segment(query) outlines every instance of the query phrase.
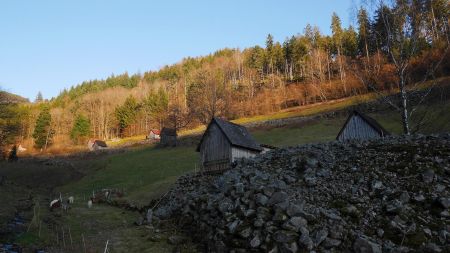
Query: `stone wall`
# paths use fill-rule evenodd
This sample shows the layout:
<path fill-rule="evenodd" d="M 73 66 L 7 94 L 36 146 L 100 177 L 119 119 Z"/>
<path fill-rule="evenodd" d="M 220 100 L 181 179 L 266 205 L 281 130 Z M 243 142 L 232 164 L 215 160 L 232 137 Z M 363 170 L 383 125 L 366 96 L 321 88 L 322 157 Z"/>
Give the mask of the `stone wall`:
<path fill-rule="evenodd" d="M 181 178 L 153 214 L 161 219 L 172 219 L 188 235 L 204 246 L 203 251 L 222 252 L 311 252 L 433 252 L 450 252 L 450 134 L 432 136 L 395 137 L 360 143 L 356 142 L 346 143 L 334 142 L 302 146 L 271 151 L 254 159 L 241 161 L 235 168 L 219 176 L 204 177 L 188 175 Z"/>

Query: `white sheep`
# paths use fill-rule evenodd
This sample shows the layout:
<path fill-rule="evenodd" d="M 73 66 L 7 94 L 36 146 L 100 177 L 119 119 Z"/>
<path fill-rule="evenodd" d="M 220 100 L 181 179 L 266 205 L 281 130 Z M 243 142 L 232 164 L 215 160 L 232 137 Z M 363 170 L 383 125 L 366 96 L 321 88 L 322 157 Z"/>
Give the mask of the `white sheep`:
<path fill-rule="evenodd" d="M 92 206 L 92 200 L 89 200 L 87 204 L 88 204 L 88 208 L 91 208 Z"/>
<path fill-rule="evenodd" d="M 56 208 L 59 208 L 61 204 L 60 199 L 55 199 L 51 201 L 50 204 L 50 209 L 52 210 Z"/>
<path fill-rule="evenodd" d="M 68 203 L 71 204 L 75 203 L 74 202 L 74 197 L 72 196 L 71 195 L 68 199 Z"/>

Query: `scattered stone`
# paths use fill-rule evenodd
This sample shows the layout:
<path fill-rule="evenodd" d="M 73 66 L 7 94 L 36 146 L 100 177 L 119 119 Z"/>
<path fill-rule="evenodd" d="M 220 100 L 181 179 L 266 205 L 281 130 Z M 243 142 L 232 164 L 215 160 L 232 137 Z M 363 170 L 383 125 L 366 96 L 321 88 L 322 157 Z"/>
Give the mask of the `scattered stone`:
<path fill-rule="evenodd" d="M 434 170 L 430 169 L 427 169 L 426 171 L 422 173 L 422 178 L 424 182 L 428 184 L 433 182 L 434 180 L 435 174 Z"/>
<path fill-rule="evenodd" d="M 423 252 L 428 253 L 438 253 L 442 252 L 442 250 L 439 246 L 434 243 L 430 243 L 432 242 L 428 243 L 427 243 L 423 249 Z"/>
<path fill-rule="evenodd" d="M 401 203 L 405 204 L 409 202 L 410 200 L 410 194 L 409 196 L 408 192 L 403 192 L 400 196 L 400 198 L 399 199 Z"/>
<path fill-rule="evenodd" d="M 187 241 L 186 237 L 175 235 L 171 235 L 173 236 L 169 236 L 168 241 L 170 244 L 175 245 L 179 245 L 185 242 L 186 241 Z"/>
<path fill-rule="evenodd" d="M 307 221 L 304 218 L 300 217 L 293 217 L 287 221 L 283 226 L 284 229 L 291 230 L 296 232 L 299 231 L 300 227 L 304 227 L 307 225 Z"/>
<path fill-rule="evenodd" d="M 383 189 L 383 182 L 376 180 L 377 181 L 373 181 L 372 184 L 372 190 L 378 190 Z"/>
<path fill-rule="evenodd" d="M 365 237 L 358 237 L 355 241 L 353 247 L 354 252 L 357 253 L 382 253 L 380 245 L 377 244 L 369 240 Z"/>
<path fill-rule="evenodd" d="M 443 198 L 439 198 L 438 202 L 443 208 L 448 209 L 450 206 L 450 198 L 446 198 L 442 197 Z"/>
<path fill-rule="evenodd" d="M 151 215 L 147 212 L 146 218 L 156 226 L 156 220 L 171 218 L 197 242 L 205 246 L 205 251 L 214 252 L 371 252 L 422 252 L 447 252 L 450 241 L 448 221 L 450 217 L 450 167 L 450 133 L 433 136 L 395 136 L 361 142 L 333 142 L 278 149 L 256 157 L 237 162 L 233 169 L 217 175 L 188 175 L 180 177 L 174 186 Z"/>
<path fill-rule="evenodd" d="M 252 248 L 256 248 L 260 246 L 261 245 L 261 241 L 258 235 L 257 235 L 250 241 L 250 245 Z"/>
<path fill-rule="evenodd" d="M 380 228 L 378 230 L 377 228 L 377 233 L 378 237 L 382 238 L 384 234 L 384 230 Z"/>
<path fill-rule="evenodd" d="M 330 238 L 326 238 L 323 242 L 322 245 L 325 249 L 329 249 L 337 247 L 342 243 L 340 240 Z"/>
<path fill-rule="evenodd" d="M 267 204 L 269 205 L 273 205 L 279 203 L 285 202 L 288 198 L 288 196 L 286 192 L 285 192 L 279 191 L 281 192 L 276 192 L 272 195 Z"/>
<path fill-rule="evenodd" d="M 259 205 L 265 206 L 267 203 L 269 199 L 264 194 L 260 193 L 259 192 L 256 196 L 256 203 Z"/>
<path fill-rule="evenodd" d="M 275 242 L 282 243 L 286 243 L 293 242 L 297 237 L 299 235 L 291 231 L 283 230 L 279 230 L 273 234 L 273 238 Z"/>
<path fill-rule="evenodd" d="M 302 212 L 303 210 L 302 206 L 290 203 L 286 211 L 287 215 L 291 216 L 289 217 L 299 216 Z"/>
<path fill-rule="evenodd" d="M 318 246 L 326 239 L 328 235 L 328 231 L 325 229 L 321 229 L 316 231 L 313 233 L 313 243 L 317 246 Z"/>

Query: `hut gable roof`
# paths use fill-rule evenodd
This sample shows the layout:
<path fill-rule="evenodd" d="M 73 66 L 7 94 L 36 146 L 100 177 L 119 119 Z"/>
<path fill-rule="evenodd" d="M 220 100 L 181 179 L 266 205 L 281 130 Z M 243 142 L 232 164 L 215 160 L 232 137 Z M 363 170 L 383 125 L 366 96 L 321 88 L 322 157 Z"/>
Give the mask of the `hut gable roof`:
<path fill-rule="evenodd" d="M 176 130 L 171 128 L 168 128 L 164 127 L 161 131 L 160 133 L 161 135 L 170 136 L 177 136 Z"/>
<path fill-rule="evenodd" d="M 161 133 L 161 131 L 156 129 L 152 129 L 150 132 L 156 135 L 160 135 Z"/>
<path fill-rule="evenodd" d="M 374 119 L 356 110 L 354 110 L 349 116 L 346 121 L 344 125 L 341 129 L 339 133 L 336 138 L 337 140 L 353 116 L 358 116 L 370 126 L 377 132 L 378 132 L 380 136 L 386 136 L 391 134 L 384 128 Z"/>
<path fill-rule="evenodd" d="M 94 143 L 95 144 L 100 147 L 107 147 L 107 145 L 105 141 L 99 140 L 95 140 Z"/>
<path fill-rule="evenodd" d="M 211 121 L 202 138 L 197 148 L 197 151 L 200 151 L 200 147 L 207 132 L 212 124 L 216 124 L 224 135 L 225 135 L 227 139 L 233 146 L 237 146 L 243 148 L 258 151 L 262 151 L 261 147 L 253 138 L 248 131 L 244 126 L 239 125 L 214 117 Z"/>

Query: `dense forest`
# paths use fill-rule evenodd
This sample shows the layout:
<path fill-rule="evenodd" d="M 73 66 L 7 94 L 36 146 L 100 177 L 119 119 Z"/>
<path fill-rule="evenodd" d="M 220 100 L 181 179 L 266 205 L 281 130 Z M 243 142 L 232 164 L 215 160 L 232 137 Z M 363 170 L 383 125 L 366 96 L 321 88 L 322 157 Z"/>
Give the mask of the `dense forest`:
<path fill-rule="evenodd" d="M 27 142 L 38 149 L 45 148 L 52 143 L 66 145 L 85 143 L 88 138 L 108 139 L 148 133 L 149 129 L 165 126 L 182 129 L 206 123 L 214 116 L 222 116 L 229 119 L 275 112 L 293 106 L 299 106 L 377 91 L 389 91 L 406 97 L 405 89 L 416 83 L 450 74 L 449 35 L 449 3 L 445 0 L 399 0 L 377 6 L 372 13 L 361 7 L 358 11 L 356 19 L 357 26 L 342 27 L 341 18 L 334 14 L 330 17 L 332 35 L 324 35 L 317 26 L 307 25 L 300 34 L 278 41 L 269 34 L 263 47 L 259 46 L 242 49 L 221 49 L 209 55 L 195 58 L 189 57 L 176 64 L 164 67 L 160 70 L 131 75 L 127 73 L 111 76 L 103 80 L 89 80 L 63 91 L 55 98 L 45 101 L 38 95 L 34 103 L 10 104 L 2 107 L 3 114 L 10 115 L 12 110 L 18 110 L 18 119 L 2 121 L 1 130 L 5 135 L 8 126 L 15 137 L 4 142 Z M 397 105 L 406 111 L 410 105 L 405 102 Z"/>

